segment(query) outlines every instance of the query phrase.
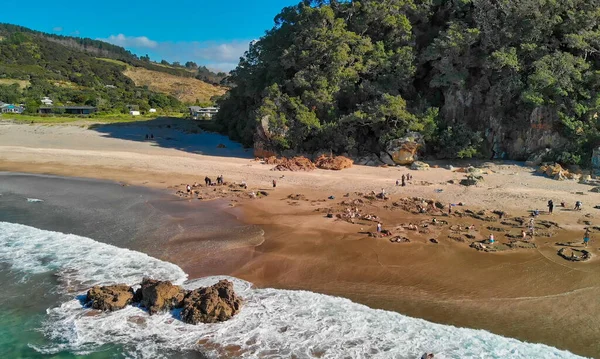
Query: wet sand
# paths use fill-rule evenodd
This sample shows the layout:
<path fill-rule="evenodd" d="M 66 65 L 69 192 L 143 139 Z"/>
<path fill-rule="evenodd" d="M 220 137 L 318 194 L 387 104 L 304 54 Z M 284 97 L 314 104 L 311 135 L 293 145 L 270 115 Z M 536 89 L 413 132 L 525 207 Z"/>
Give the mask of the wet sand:
<path fill-rule="evenodd" d="M 346 297 L 363 304 L 441 323 L 481 329 L 531 342 L 540 342 L 586 356 L 600 357 L 600 300 L 600 253 L 599 234 L 592 234 L 592 261 L 574 264 L 557 256 L 556 242 L 581 241 L 586 221 L 597 226 L 599 213 L 591 207 L 600 195 L 587 192 L 591 187 L 571 182 L 560 182 L 533 175 L 530 170 L 513 164 L 491 164 L 483 186 L 470 188 L 446 183 L 463 175 L 443 169 L 412 173 L 418 179 L 407 188 L 394 188 L 393 183 L 406 169 L 357 167 L 344 172 L 272 173 L 267 166 L 244 159 L 201 156 L 152 148 L 146 157 L 137 153 L 142 147 L 119 142 L 119 152 L 89 152 L 83 143 L 69 143 L 66 150 L 44 147 L 41 136 L 37 147 L 8 147 L 0 156 L 0 169 L 109 179 L 158 188 L 173 194 L 186 183 L 201 182 L 205 175 L 224 174 L 228 181 L 248 180 L 250 191 L 265 190 L 270 196 L 258 200 L 223 194 L 221 202 L 208 202 L 214 214 L 223 211 L 245 223 L 255 225 L 224 234 L 217 231 L 228 224 L 219 219 L 210 224 L 198 222 L 189 214 L 208 203 L 196 200 L 175 199 L 181 204 L 167 210 L 182 215 L 172 217 L 189 231 L 169 236 L 143 251 L 180 265 L 192 277 L 219 274 L 232 275 L 252 282 L 261 287 L 305 290 Z M 415 223 L 432 218 L 385 207 L 402 197 L 415 196 L 438 199 L 444 203 L 464 201 L 467 209 L 503 209 L 512 217 L 527 217 L 529 208 L 543 210 L 548 197 L 556 202 L 584 199 L 584 212 L 556 209 L 553 216 L 542 215 L 540 219 L 551 219 L 562 226 L 551 238 L 535 237 L 536 248 L 493 253 L 478 252 L 466 242 L 457 242 L 447 227 L 431 235 L 399 232 L 411 239 L 411 243 L 391 243 L 385 238 L 372 238 L 360 232 L 374 232 L 375 222 L 353 224 L 325 217 L 327 207 L 337 210 L 344 194 L 379 189 L 385 186 L 392 200 L 367 205 L 368 211 L 381 216 L 385 228 L 395 229 L 400 224 Z M 499 225 L 468 218 L 444 217 L 450 224 L 477 225 L 476 240 L 483 240 L 491 231 L 486 227 Z M 309 201 L 288 200 L 288 195 L 302 193 Z M 281 185 L 274 191 L 268 185 L 275 177 Z M 497 241 L 509 242 L 504 233 L 496 233 Z M 435 235 L 440 244 L 428 242 Z M 95 139 L 97 148 L 105 140 Z M 520 233 L 514 227 L 509 233 Z M 332 194 L 336 200 L 326 200 Z"/>

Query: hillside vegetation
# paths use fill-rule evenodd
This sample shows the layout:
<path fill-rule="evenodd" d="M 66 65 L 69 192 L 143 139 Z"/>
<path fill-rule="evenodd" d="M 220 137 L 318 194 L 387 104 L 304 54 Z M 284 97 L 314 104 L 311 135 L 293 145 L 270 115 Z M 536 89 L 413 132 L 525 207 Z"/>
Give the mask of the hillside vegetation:
<path fill-rule="evenodd" d="M 259 140 L 259 145 L 275 151 L 315 152 L 325 150 L 353 155 L 381 152 L 393 141 L 414 130 L 424 137 L 426 152 L 441 158 L 470 157 L 498 157 L 522 159 L 547 147 L 553 150 L 547 155 L 564 163 L 586 163 L 593 147 L 599 144 L 600 134 L 597 114 L 600 104 L 600 0 L 551 1 L 545 0 L 403 0 L 315 1 L 284 8 L 275 20 L 275 26 L 251 47 L 229 79 L 235 86 L 223 101 L 217 120 L 223 130 L 248 146 Z"/>
<path fill-rule="evenodd" d="M 167 94 L 177 98 L 180 102 L 193 103 L 197 102 L 204 103 L 210 103 L 212 98 L 224 95 L 228 89 L 222 86 L 209 84 L 194 78 L 175 76 L 167 73 L 154 71 L 139 67 L 128 67 L 124 72 L 125 75 L 134 81 L 137 86 L 144 86 L 153 91 Z"/>
<path fill-rule="evenodd" d="M 96 40 L 50 35 L 13 25 L 0 24 L 0 100 L 7 102 L 25 103 L 27 111 L 31 113 L 37 112 L 42 97 L 49 96 L 56 105 L 88 105 L 98 107 L 102 113 L 128 113 L 128 105 L 137 106 L 143 111 L 153 107 L 162 109 L 166 111 L 183 110 L 185 101 L 195 102 L 196 98 L 182 96 L 178 99 L 172 85 L 168 89 L 164 82 L 187 84 L 184 93 L 198 93 L 200 101 L 208 101 L 212 96 L 224 93 L 221 88 L 216 88 L 212 94 L 208 89 L 215 87 L 195 79 L 201 71 L 162 65 L 150 62 L 148 58 L 139 58 L 123 48 Z M 125 75 L 125 71 L 139 68 L 148 72 L 148 79 L 153 78 L 157 80 L 157 84 L 146 82 L 141 85 Z"/>

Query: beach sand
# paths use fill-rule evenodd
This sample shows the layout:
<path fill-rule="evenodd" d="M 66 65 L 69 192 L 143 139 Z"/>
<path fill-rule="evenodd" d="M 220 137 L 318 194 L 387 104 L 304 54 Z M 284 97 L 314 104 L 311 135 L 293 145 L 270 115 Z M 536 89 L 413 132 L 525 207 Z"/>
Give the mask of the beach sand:
<path fill-rule="evenodd" d="M 252 226 L 217 238 L 206 231 L 165 238 L 151 253 L 180 265 L 192 277 L 225 273 L 250 281 L 256 286 L 306 290 L 345 297 L 372 307 L 391 310 L 441 323 L 481 329 L 531 342 L 540 342 L 587 356 L 600 356 L 600 278 L 599 245 L 593 234 L 590 249 L 593 259 L 584 263 L 572 263 L 557 256 L 556 242 L 581 241 L 586 223 L 597 225 L 599 212 L 591 207 L 600 201 L 600 194 L 589 192 L 592 187 L 570 181 L 556 181 L 535 175 L 532 169 L 509 163 L 474 163 L 488 173 L 480 187 L 466 187 L 447 182 L 463 178 L 465 174 L 440 168 L 419 172 L 400 167 L 378 168 L 358 166 L 339 172 L 319 170 L 305 173 L 273 172 L 272 167 L 253 160 L 246 150 L 218 135 L 192 133 L 193 126 L 155 122 L 90 129 L 88 124 L 41 126 L 0 122 L 0 171 L 52 174 L 103 179 L 167 190 L 174 194 L 185 183 L 203 182 L 204 177 L 223 174 L 227 182 L 247 181 L 250 191 L 264 190 L 269 196 L 251 200 L 245 192 L 203 190 L 203 197 L 224 197 L 215 207 Z M 456 237 L 449 225 L 476 225 L 475 240 L 482 240 L 492 232 L 488 227 L 502 227 L 512 233 L 520 233 L 520 229 L 466 217 L 440 217 L 450 224 L 425 235 L 396 229 L 400 225 L 431 220 L 431 216 L 413 214 L 394 207 L 391 203 L 405 197 L 420 197 L 438 200 L 443 204 L 463 202 L 459 210 L 506 210 L 508 218 L 528 216 L 528 210 L 539 208 L 543 212 L 548 199 L 573 205 L 576 200 L 584 202 L 584 211 L 577 212 L 556 207 L 553 216 L 543 214 L 540 219 L 556 221 L 562 228 L 553 230 L 553 237 L 535 237 L 536 248 L 484 254 L 450 237 Z M 411 243 L 392 243 L 386 238 L 372 238 L 362 233 L 375 231 L 375 222 L 360 221 L 356 224 L 325 217 L 327 211 L 340 212 L 340 201 L 364 198 L 359 194 L 383 189 L 390 195 L 390 201 L 367 201 L 363 210 L 380 216 L 385 227 L 411 239 Z M 415 177 L 408 187 L 394 187 L 396 179 L 409 172 Z M 499 232 L 496 239 L 507 244 L 506 233 Z M 302 194 L 307 200 L 290 200 L 288 196 Z M 156 141 L 145 141 L 145 133 L 154 133 Z M 272 179 L 279 181 L 276 190 L 271 189 Z M 430 237 L 437 237 L 439 244 L 430 243 Z M 218 143 L 226 144 L 226 149 L 216 149 Z M 462 167 L 469 163 L 453 163 Z"/>

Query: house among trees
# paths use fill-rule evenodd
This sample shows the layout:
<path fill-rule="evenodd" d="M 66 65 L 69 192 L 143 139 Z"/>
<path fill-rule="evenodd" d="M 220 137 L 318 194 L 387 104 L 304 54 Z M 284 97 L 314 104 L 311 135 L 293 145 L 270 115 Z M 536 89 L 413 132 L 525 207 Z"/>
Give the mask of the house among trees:
<path fill-rule="evenodd" d="M 218 114 L 220 108 L 214 107 L 189 106 L 189 111 L 190 109 L 190 115 L 192 119 L 196 120 L 200 118 L 211 118 L 217 114 Z"/>
<path fill-rule="evenodd" d="M 65 106 L 63 107 L 40 107 L 39 112 L 41 114 L 60 114 L 81 115 L 89 115 L 93 113 L 97 112 L 97 108 L 90 106 Z"/>
<path fill-rule="evenodd" d="M 53 104 L 53 100 L 52 100 L 48 97 L 43 97 L 41 101 L 42 104 L 46 106 L 52 106 Z"/>
<path fill-rule="evenodd" d="M 0 108 L 0 113 L 15 113 L 19 114 L 23 113 L 24 109 L 24 107 L 19 105 L 9 104 L 5 104 L 0 102 L 1 103 Z"/>

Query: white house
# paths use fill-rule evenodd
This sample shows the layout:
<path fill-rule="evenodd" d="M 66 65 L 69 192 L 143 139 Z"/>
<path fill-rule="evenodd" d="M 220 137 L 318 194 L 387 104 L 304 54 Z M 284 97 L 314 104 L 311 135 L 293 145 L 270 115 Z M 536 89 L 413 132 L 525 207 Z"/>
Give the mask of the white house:
<path fill-rule="evenodd" d="M 189 109 L 190 111 L 190 115 L 192 119 L 205 118 L 211 118 L 216 115 L 219 111 L 219 108 L 215 107 L 206 107 L 194 106 L 190 106 Z"/>
<path fill-rule="evenodd" d="M 130 115 L 134 116 L 138 116 L 140 115 L 140 111 L 138 111 L 132 110 L 131 112 L 130 110 Z"/>
<path fill-rule="evenodd" d="M 41 101 L 42 104 L 46 106 L 51 106 L 53 105 L 53 101 L 48 97 L 43 97 Z"/>
<path fill-rule="evenodd" d="M 149 108 L 149 113 L 155 113 L 158 111 L 156 109 L 152 108 L 150 110 Z"/>

